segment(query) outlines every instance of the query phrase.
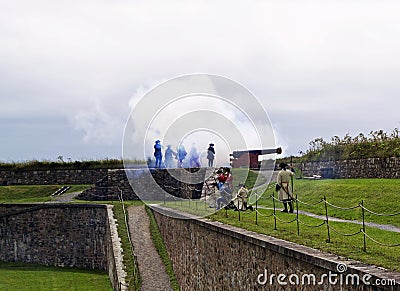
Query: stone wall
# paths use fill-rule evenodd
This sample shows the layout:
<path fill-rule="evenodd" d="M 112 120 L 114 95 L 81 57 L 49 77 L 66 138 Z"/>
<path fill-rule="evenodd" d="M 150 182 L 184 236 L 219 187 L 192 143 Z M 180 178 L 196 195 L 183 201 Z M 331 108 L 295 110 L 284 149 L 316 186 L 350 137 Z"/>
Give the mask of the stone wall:
<path fill-rule="evenodd" d="M 342 274 L 344 281 L 348 274 L 359 276 L 360 280 L 365 276 L 371 276 L 369 283 L 378 278 L 395 279 L 400 283 L 400 274 L 386 272 L 375 267 L 348 260 L 340 260 L 337 256 L 323 253 L 307 247 L 219 223 L 197 218 L 185 219 L 173 218 L 171 212 L 161 207 L 154 207 L 154 213 L 172 262 L 175 273 L 182 290 L 400 290 L 400 285 L 385 289 L 364 285 L 358 286 L 348 281 L 349 284 L 340 286 L 339 279 Z M 336 284 L 329 283 L 327 276 L 331 274 L 337 274 Z M 340 264 L 347 264 L 347 269 L 346 273 L 340 273 L 337 268 Z M 279 278 L 286 286 L 277 282 L 279 273 L 287 276 Z M 316 279 L 315 285 L 313 279 L 313 275 Z M 297 285 L 296 278 L 300 278 Z M 323 283 L 318 285 L 318 281 Z"/>
<path fill-rule="evenodd" d="M 87 169 L 81 170 L 76 170 L 0 170 L 0 185 L 50 185 L 57 184 L 61 185 L 66 184 L 93 184 L 102 178 L 107 175 L 108 169 Z"/>
<path fill-rule="evenodd" d="M 77 197 L 78 199 L 95 201 L 114 200 L 118 200 L 121 192 L 124 200 L 135 200 L 139 199 L 135 191 L 146 194 L 139 197 L 143 200 L 159 200 L 160 194 L 163 190 L 168 193 L 174 196 L 184 198 L 199 198 L 201 194 L 205 175 L 207 168 L 190 168 L 186 169 L 182 168 L 176 169 L 133 169 L 125 170 L 123 169 L 109 170 L 106 176 L 95 183 L 94 187 L 86 190 Z M 135 184 L 135 190 L 132 189 L 128 179 L 129 179 Z"/>
<path fill-rule="evenodd" d="M 336 178 L 400 178 L 400 158 L 393 157 L 391 158 L 373 158 L 353 160 L 334 161 L 322 162 L 313 162 L 303 163 L 296 165 L 303 173 L 304 176 L 321 175 L 321 170 L 331 168 L 333 171 L 333 177 Z"/>
<path fill-rule="evenodd" d="M 120 290 L 125 277 L 121 266 L 122 260 L 119 240 L 116 234 L 117 232 L 111 208 L 113 206 L 78 204 L 0 204 L 0 261 L 11 262 L 20 262 L 63 267 L 72 267 L 103 270 L 108 271 L 114 290 Z"/>

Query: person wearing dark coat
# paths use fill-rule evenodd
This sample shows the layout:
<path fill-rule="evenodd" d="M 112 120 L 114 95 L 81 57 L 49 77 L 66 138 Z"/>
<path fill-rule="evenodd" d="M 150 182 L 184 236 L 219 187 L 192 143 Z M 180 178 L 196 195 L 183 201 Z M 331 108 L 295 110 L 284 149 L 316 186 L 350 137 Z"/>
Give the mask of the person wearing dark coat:
<path fill-rule="evenodd" d="M 210 143 L 208 148 L 207 151 L 208 166 L 211 167 L 213 167 L 213 165 L 215 154 L 214 144 L 212 143 Z"/>
<path fill-rule="evenodd" d="M 154 156 L 156 160 L 155 165 L 156 168 L 160 168 L 161 167 L 162 157 L 162 148 L 160 140 L 156 140 L 155 142 L 154 149 Z"/>

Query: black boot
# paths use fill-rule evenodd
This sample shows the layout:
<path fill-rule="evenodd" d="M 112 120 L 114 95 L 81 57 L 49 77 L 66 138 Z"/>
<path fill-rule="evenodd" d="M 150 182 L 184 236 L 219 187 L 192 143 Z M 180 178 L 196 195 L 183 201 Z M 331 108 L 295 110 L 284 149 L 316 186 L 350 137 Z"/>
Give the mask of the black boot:
<path fill-rule="evenodd" d="M 281 212 L 283 212 L 287 213 L 288 211 L 287 206 L 287 202 L 283 202 L 284 208 Z"/>
<path fill-rule="evenodd" d="M 293 202 L 291 201 L 289 202 L 288 202 L 290 210 L 288 211 L 291 213 L 295 212 L 293 210 Z"/>

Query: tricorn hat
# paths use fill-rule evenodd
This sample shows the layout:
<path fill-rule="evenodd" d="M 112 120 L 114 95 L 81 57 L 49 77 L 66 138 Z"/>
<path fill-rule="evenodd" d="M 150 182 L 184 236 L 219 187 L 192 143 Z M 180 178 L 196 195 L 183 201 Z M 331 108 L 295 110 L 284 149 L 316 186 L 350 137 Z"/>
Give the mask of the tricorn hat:
<path fill-rule="evenodd" d="M 279 164 L 279 166 L 282 170 L 283 169 L 287 167 L 289 166 L 287 164 L 282 162 L 282 163 Z"/>

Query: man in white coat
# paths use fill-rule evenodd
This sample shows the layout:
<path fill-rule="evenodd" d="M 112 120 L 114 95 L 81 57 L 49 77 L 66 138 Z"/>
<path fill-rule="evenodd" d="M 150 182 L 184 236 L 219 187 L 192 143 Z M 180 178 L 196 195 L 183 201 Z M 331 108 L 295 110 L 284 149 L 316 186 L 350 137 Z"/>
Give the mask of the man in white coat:
<path fill-rule="evenodd" d="M 288 168 L 290 167 L 285 163 L 280 163 L 279 167 L 282 169 L 278 172 L 277 181 L 277 183 L 279 190 L 278 189 L 279 195 L 279 200 L 283 202 L 284 208 L 282 211 L 288 213 L 287 204 L 289 204 L 289 212 L 293 214 L 293 205 L 292 200 L 294 200 L 293 197 L 292 188 L 291 190 L 290 184 L 291 180 L 294 175 L 294 170 L 291 166 L 289 171 Z"/>

